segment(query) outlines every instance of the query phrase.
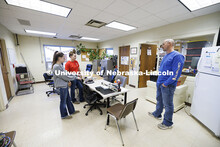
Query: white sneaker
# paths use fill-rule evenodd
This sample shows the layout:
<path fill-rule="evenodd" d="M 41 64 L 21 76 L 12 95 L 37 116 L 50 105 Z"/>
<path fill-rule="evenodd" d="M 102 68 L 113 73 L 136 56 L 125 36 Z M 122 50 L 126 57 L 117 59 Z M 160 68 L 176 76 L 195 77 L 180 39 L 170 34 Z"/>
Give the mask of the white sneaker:
<path fill-rule="evenodd" d="M 170 129 L 174 126 L 170 125 L 172 126 L 166 126 L 165 124 L 161 123 L 157 125 L 159 129 L 165 130 Z"/>

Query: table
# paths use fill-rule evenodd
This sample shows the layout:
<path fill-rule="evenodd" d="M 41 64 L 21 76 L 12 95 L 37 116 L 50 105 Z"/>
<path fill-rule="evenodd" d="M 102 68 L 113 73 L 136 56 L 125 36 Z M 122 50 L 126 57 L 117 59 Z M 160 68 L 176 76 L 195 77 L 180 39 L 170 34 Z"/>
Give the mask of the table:
<path fill-rule="evenodd" d="M 106 81 L 102 79 L 103 80 L 94 80 L 94 83 L 90 84 L 87 84 L 85 83 L 91 90 L 96 92 L 100 94 L 103 98 L 103 99 L 107 99 L 107 108 L 110 107 L 110 98 L 118 95 L 124 94 L 124 104 L 128 103 L 127 102 L 127 93 L 129 90 L 123 87 L 121 87 L 121 91 L 119 92 L 114 92 L 109 94 L 105 94 L 105 95 L 98 91 L 98 89 L 97 91 L 95 87 L 101 86 L 103 84 L 101 84 L 102 82 L 106 84 L 111 83 L 107 81 Z M 107 125 L 109 124 L 109 116 L 108 114 Z"/>
<path fill-rule="evenodd" d="M 5 135 L 6 136 L 11 138 L 11 142 L 8 147 L 11 147 L 13 145 L 15 147 L 16 147 L 16 145 L 14 141 L 16 133 L 16 131 L 12 131 L 10 132 L 6 132 Z"/>

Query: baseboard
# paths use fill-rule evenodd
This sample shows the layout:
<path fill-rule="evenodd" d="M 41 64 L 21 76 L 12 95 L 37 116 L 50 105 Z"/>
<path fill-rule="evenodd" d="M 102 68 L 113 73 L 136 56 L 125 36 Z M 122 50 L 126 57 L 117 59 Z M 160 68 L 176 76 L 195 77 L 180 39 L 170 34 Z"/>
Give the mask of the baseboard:
<path fill-rule="evenodd" d="M 33 84 L 45 83 L 45 81 L 38 81 Z"/>
<path fill-rule="evenodd" d="M 128 85 L 131 87 L 136 88 L 136 86 L 131 84 Z"/>

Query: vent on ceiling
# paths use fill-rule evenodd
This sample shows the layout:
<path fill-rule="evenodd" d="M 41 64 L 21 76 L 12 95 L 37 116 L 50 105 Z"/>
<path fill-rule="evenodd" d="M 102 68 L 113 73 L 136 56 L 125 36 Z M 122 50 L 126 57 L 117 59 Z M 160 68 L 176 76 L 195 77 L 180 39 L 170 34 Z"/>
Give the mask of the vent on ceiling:
<path fill-rule="evenodd" d="M 31 26 L 30 21 L 21 19 L 17 19 L 20 24 L 22 25 Z"/>
<path fill-rule="evenodd" d="M 98 28 L 102 27 L 102 26 L 106 25 L 106 23 L 99 21 L 91 19 L 88 23 L 85 24 L 85 25 Z"/>
<path fill-rule="evenodd" d="M 69 38 L 76 40 L 80 39 L 82 37 L 78 35 L 70 35 Z"/>

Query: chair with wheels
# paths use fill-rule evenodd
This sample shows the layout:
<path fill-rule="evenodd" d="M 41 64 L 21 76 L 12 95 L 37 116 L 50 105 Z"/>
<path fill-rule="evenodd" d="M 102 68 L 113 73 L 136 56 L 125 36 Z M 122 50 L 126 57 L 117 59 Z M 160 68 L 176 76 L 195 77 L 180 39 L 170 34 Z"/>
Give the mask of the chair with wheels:
<path fill-rule="evenodd" d="M 53 76 L 52 75 L 48 75 L 48 73 L 44 73 L 43 75 L 46 85 L 47 85 L 53 89 L 51 90 L 46 91 L 47 96 L 48 96 L 49 98 L 50 94 L 55 93 L 59 95 L 59 91 L 54 87 L 54 81 L 52 79 Z"/>
<path fill-rule="evenodd" d="M 86 71 L 87 71 L 91 72 L 92 70 L 92 64 L 87 64 L 86 67 Z"/>
<path fill-rule="evenodd" d="M 118 74 L 115 78 L 116 81 L 119 79 L 121 83 L 120 86 L 120 87 L 124 87 L 124 89 L 127 83 L 127 77 L 119 75 Z M 115 96 L 114 95 L 113 100 L 119 101 L 117 97 Z M 121 101 L 123 101 L 123 98 L 120 98 Z M 122 93 L 122 95 L 123 95 L 123 94 Z"/>
<path fill-rule="evenodd" d="M 101 107 L 106 107 L 106 104 L 101 102 L 100 100 L 103 99 L 99 94 L 95 92 L 90 90 L 90 88 L 86 85 L 84 83 L 83 88 L 83 96 L 85 100 L 88 103 L 83 106 L 84 110 L 87 106 L 91 106 L 90 107 L 85 114 L 87 116 L 89 112 L 93 110 L 94 109 L 100 110 L 99 111 L 101 116 L 103 113 L 100 107 L 103 106 Z"/>

